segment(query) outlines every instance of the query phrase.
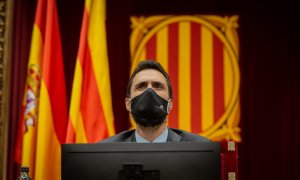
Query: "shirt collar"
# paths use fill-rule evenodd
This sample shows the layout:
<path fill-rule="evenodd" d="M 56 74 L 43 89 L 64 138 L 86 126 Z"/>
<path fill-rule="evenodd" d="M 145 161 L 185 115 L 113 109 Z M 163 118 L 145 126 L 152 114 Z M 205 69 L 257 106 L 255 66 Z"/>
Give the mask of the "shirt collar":
<path fill-rule="evenodd" d="M 168 134 L 168 128 L 166 128 L 163 133 L 154 140 L 153 143 L 162 143 L 167 142 Z M 150 143 L 150 142 L 139 135 L 135 129 L 135 134 L 136 142 L 139 143 Z"/>

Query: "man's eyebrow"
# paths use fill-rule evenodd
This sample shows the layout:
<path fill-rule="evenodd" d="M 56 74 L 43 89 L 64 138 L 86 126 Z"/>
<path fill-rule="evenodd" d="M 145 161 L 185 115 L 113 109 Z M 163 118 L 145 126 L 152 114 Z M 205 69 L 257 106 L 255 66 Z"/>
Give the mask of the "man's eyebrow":
<path fill-rule="evenodd" d="M 160 84 L 164 85 L 164 83 L 160 81 L 152 81 L 152 84 Z"/>
<path fill-rule="evenodd" d="M 138 82 L 137 85 L 136 83 L 134 87 L 139 87 L 144 85 L 148 83 L 145 81 L 140 81 L 142 82 Z"/>

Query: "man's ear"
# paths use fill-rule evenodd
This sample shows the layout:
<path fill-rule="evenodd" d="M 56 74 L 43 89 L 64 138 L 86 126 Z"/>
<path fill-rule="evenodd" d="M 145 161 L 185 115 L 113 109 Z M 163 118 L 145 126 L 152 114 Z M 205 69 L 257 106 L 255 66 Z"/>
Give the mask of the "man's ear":
<path fill-rule="evenodd" d="M 170 98 L 168 101 L 168 110 L 167 108 L 168 114 L 170 112 L 173 106 L 173 99 Z"/>
<path fill-rule="evenodd" d="M 131 111 L 131 99 L 129 98 L 125 98 L 125 104 L 126 108 L 130 113 Z"/>

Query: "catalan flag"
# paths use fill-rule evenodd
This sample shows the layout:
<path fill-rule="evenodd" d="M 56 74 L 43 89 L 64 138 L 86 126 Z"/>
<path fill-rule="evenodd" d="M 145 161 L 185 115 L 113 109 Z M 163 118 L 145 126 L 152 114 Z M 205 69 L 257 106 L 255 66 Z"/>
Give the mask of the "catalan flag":
<path fill-rule="evenodd" d="M 67 143 L 90 143 L 98 141 L 114 134 L 113 117 L 111 99 L 109 69 L 106 40 L 105 17 L 105 0 L 86 0 L 84 8 L 83 18 L 80 37 L 80 41 L 73 82 L 69 116 L 69 121 L 67 135 Z"/>
<path fill-rule="evenodd" d="M 62 52 L 58 19 L 56 4 L 56 0 L 38 0 L 32 37 L 26 85 L 25 94 L 25 104 L 24 123 L 25 127 L 22 132 L 23 133 L 22 158 L 21 166 L 29 166 L 30 170 L 30 176 L 34 179 L 53 180 L 60 179 L 61 144 L 65 142 L 67 125 L 67 112 L 66 93 Z"/>
<path fill-rule="evenodd" d="M 230 140 L 241 141 L 239 133 L 240 110 L 239 89 L 240 82 L 239 61 L 239 42 L 237 30 L 238 26 L 238 15 L 229 16 L 203 15 L 180 15 L 178 16 L 157 16 L 139 17 L 135 16 L 131 17 L 131 23 L 132 30 L 130 48 L 131 46 L 132 64 L 131 70 L 133 71 L 139 61 L 146 59 L 156 60 L 163 66 L 170 76 L 174 98 L 171 112 L 168 118 L 168 126 L 177 128 L 205 136 L 213 140 Z"/>

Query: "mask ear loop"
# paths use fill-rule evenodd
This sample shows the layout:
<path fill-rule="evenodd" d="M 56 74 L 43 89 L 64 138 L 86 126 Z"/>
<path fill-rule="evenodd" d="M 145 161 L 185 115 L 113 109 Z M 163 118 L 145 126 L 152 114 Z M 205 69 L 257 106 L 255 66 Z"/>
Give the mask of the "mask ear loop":
<path fill-rule="evenodd" d="M 171 103 L 171 99 L 168 100 L 167 109 L 167 114 L 169 114 Z"/>

